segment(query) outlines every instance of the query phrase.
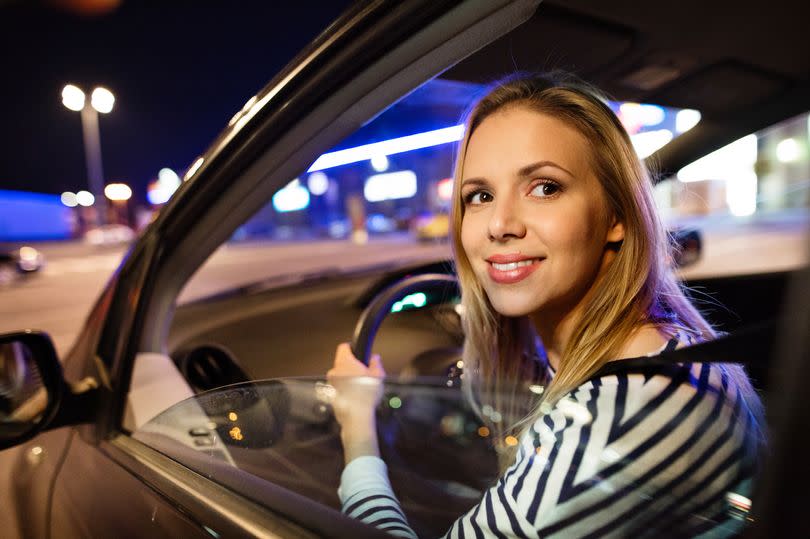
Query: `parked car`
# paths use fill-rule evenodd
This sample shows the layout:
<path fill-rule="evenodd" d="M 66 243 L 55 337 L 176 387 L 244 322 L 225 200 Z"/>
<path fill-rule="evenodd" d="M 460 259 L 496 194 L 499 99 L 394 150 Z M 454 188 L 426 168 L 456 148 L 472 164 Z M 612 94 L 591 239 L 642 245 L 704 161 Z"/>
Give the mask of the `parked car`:
<path fill-rule="evenodd" d="M 45 258 L 42 252 L 33 247 L 25 245 L 21 246 L 4 246 L 0 245 L 0 286 L 11 283 L 19 277 L 39 271 L 45 264 Z"/>
<path fill-rule="evenodd" d="M 360 2 L 350 8 L 253 98 L 191 169 L 187 179 L 131 249 L 98 300 L 72 350 L 60 361 L 47 334 L 29 331 L 0 336 L 1 360 L 16 367 L 1 372 L 0 449 L 0 468 L 13 471 L 1 488 L 6 502 L 0 525 L 7 537 L 105 537 L 125 534 L 154 537 L 384 537 L 383 533 L 342 515 L 335 494 L 341 466 L 340 442 L 329 410 L 330 388 L 321 377 L 332 361 L 335 344 L 353 336 L 356 349 L 380 351 L 390 375 L 379 412 L 382 450 L 412 526 L 425 536 L 438 534 L 477 499 L 497 470 L 491 445 L 457 389 L 461 334 L 451 267 L 446 256 L 417 262 L 400 256 L 347 272 L 331 267 L 259 281 L 186 302 L 177 298 L 204 272 L 206 260 L 277 193 L 338 142 L 433 76 L 481 83 L 517 66 L 538 69 L 554 58 L 623 99 L 703 110 L 705 122 L 653 154 L 662 172 L 671 172 L 729 142 L 810 109 L 809 68 L 803 34 L 751 40 L 767 29 L 793 28 L 799 14 L 793 3 L 776 1 L 766 6 L 566 2 L 417 0 L 404 3 Z M 805 267 L 750 275 L 702 276 L 688 283 L 728 307 L 708 314 L 730 337 L 716 341 L 709 357 L 743 361 L 753 368 L 760 388 L 773 387 L 766 401 L 774 425 L 771 457 L 754 501 L 730 496 L 728 519 L 756 522 L 752 532 L 764 537 L 795 534 L 806 527 L 801 490 L 806 486 L 807 407 L 800 404 L 808 381 L 807 328 L 810 282 Z M 704 361 L 706 348 L 684 349 L 678 361 Z M 230 273 L 248 274 L 242 263 Z M 680 20 L 689 32 L 673 30 Z"/>

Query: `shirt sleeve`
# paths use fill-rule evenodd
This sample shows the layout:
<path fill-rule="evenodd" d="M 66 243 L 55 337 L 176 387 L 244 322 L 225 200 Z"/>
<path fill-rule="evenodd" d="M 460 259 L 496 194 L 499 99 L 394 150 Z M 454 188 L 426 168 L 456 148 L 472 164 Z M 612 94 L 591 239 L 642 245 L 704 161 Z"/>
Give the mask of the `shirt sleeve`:
<path fill-rule="evenodd" d="M 354 459 L 346 466 L 341 476 L 341 483 L 338 491 L 343 513 L 348 516 L 379 528 L 394 536 L 416 538 L 416 534 L 410 527 L 390 484 L 385 463 L 377 456 L 363 456 Z"/>

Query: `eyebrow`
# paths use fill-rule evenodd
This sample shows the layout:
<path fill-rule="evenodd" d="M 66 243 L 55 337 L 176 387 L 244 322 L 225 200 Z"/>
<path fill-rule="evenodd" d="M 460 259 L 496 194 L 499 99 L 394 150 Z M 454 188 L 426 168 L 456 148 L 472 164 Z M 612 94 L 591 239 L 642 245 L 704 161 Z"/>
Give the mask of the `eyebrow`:
<path fill-rule="evenodd" d="M 561 170 L 569 175 L 573 177 L 574 176 L 570 171 L 558 164 L 552 161 L 547 160 L 543 160 L 525 166 L 518 170 L 518 175 L 523 176 L 528 176 L 536 170 L 543 167 L 550 166 Z"/>
<path fill-rule="evenodd" d="M 569 170 L 552 161 L 547 160 L 543 160 L 521 167 L 518 171 L 518 176 L 528 176 L 538 169 L 544 167 L 548 166 L 556 168 L 566 173 L 572 177 L 574 176 Z M 483 178 L 474 177 L 463 180 L 461 185 L 464 186 L 469 184 L 478 185 L 486 185 L 487 181 Z"/>

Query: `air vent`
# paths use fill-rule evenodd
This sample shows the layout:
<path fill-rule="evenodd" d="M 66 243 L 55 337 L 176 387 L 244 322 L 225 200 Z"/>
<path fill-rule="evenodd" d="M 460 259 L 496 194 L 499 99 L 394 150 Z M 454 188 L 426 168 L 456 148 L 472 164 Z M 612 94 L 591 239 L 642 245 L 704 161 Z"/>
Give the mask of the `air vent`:
<path fill-rule="evenodd" d="M 179 355 L 177 362 L 182 373 L 195 390 L 200 392 L 226 385 L 248 381 L 248 377 L 230 353 L 218 346 L 212 345 L 198 346 L 187 353 Z"/>

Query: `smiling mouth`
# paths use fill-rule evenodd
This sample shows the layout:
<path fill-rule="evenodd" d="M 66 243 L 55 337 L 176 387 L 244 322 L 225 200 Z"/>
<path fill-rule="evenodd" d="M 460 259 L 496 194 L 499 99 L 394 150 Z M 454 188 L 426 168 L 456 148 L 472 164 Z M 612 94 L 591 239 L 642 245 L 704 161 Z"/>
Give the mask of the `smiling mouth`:
<path fill-rule="evenodd" d="M 490 262 L 492 267 L 499 271 L 511 271 L 523 267 L 529 266 L 539 261 L 539 259 L 528 259 L 522 261 L 516 262 L 502 263 Z"/>
<path fill-rule="evenodd" d="M 513 284 L 522 281 L 534 272 L 541 264 L 543 258 L 533 258 L 513 261 L 506 261 L 496 262 L 492 260 L 487 261 L 489 265 L 488 272 L 490 279 L 494 282 L 500 284 Z"/>

